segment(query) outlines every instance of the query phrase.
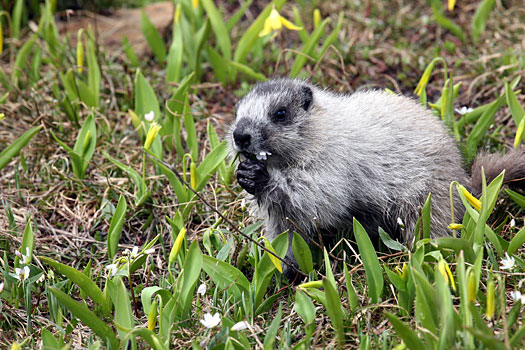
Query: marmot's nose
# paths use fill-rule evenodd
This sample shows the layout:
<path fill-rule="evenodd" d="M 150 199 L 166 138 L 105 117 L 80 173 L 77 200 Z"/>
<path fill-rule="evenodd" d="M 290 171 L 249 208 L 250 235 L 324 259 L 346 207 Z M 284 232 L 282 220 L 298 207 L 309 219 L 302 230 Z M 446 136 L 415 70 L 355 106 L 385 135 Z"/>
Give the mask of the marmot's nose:
<path fill-rule="evenodd" d="M 243 131 L 238 128 L 236 128 L 233 133 L 233 137 L 236 144 L 239 148 L 244 149 L 250 146 L 251 140 L 251 135 L 247 133 L 243 133 Z"/>

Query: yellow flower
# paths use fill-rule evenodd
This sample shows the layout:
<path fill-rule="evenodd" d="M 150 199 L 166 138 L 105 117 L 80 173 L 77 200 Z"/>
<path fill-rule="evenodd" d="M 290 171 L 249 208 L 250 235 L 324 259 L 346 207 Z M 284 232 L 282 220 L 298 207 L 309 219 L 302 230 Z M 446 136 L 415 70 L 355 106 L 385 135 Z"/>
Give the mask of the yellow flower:
<path fill-rule="evenodd" d="M 447 283 L 448 284 L 450 284 L 453 290 L 456 291 L 456 289 L 454 279 L 450 269 L 448 265 L 445 261 L 446 260 L 440 260 L 438 263 L 438 269 L 441 274 Z"/>
<path fill-rule="evenodd" d="M 472 302 L 476 301 L 477 290 L 477 286 L 475 274 L 470 270 L 468 274 L 467 281 L 467 292 L 468 300 Z"/>
<path fill-rule="evenodd" d="M 171 265 L 175 260 L 179 252 L 181 247 L 186 233 L 186 229 L 183 227 L 180 231 L 174 243 L 169 255 L 169 265 Z"/>
<path fill-rule="evenodd" d="M 150 308 L 147 319 L 148 319 L 148 328 L 151 332 L 152 331 L 155 329 L 157 318 L 158 311 L 157 310 L 158 306 L 157 305 L 157 300 L 156 298 L 150 307 Z"/>
<path fill-rule="evenodd" d="M 176 24 L 180 22 L 181 12 L 181 7 L 180 3 L 178 3 L 175 11 L 174 18 L 174 23 Z"/>
<path fill-rule="evenodd" d="M 161 126 L 154 121 L 149 128 L 145 143 L 144 144 L 144 149 L 149 149 L 156 138 L 161 128 Z"/>
<path fill-rule="evenodd" d="M 313 19 L 314 27 L 316 28 L 320 25 L 321 21 L 321 15 L 320 10 L 316 8 L 313 13 Z"/>
<path fill-rule="evenodd" d="M 83 70 L 84 55 L 84 51 L 82 43 L 82 35 L 83 31 L 81 28 L 78 32 L 77 37 L 77 46 L 76 51 L 77 65 L 77 69 L 80 74 Z"/>
<path fill-rule="evenodd" d="M 461 224 L 456 223 L 452 223 L 450 224 L 449 224 L 448 228 L 451 230 L 459 230 L 464 228 L 465 227 Z"/>
<path fill-rule="evenodd" d="M 190 165 L 190 183 L 192 188 L 195 189 L 197 188 L 198 182 L 197 169 L 196 164 L 193 160 Z"/>
<path fill-rule="evenodd" d="M 451 11 L 454 9 L 456 2 L 456 0 L 448 0 L 448 10 Z"/>
<path fill-rule="evenodd" d="M 281 274 L 283 270 L 281 262 L 276 256 L 272 254 L 268 254 L 269 257 L 271 261 L 276 268 Z M 264 238 L 264 244 L 266 249 L 275 254 L 277 254 L 276 253 L 273 247 L 269 241 L 266 237 L 262 237 Z"/>
<path fill-rule="evenodd" d="M 280 30 L 284 26 L 291 30 L 300 30 L 303 28 L 297 26 L 280 15 L 274 5 L 270 14 L 264 23 L 264 28 L 259 34 L 260 37 L 265 36 L 269 34 L 273 31 Z"/>
<path fill-rule="evenodd" d="M 197 9 L 199 6 L 199 0 L 192 0 L 192 5 L 194 9 Z"/>
<path fill-rule="evenodd" d="M 322 281 L 311 281 L 299 285 L 298 288 L 306 289 L 311 288 L 322 288 Z"/>
<path fill-rule="evenodd" d="M 487 287 L 487 294 L 486 309 L 486 313 L 487 317 L 489 320 L 493 318 L 495 311 L 495 284 L 491 277 L 488 282 Z"/>
<path fill-rule="evenodd" d="M 518 148 L 522 140 L 524 134 L 525 124 L 525 114 L 518 125 L 514 142 L 514 148 Z"/>
<path fill-rule="evenodd" d="M 459 185 L 459 189 L 463 195 L 464 195 L 467 200 L 477 211 L 481 211 L 481 202 L 469 192 L 467 190 L 464 186 Z"/>
<path fill-rule="evenodd" d="M 0 113 L 0 121 L 4 119 L 5 115 L 4 113 Z"/>

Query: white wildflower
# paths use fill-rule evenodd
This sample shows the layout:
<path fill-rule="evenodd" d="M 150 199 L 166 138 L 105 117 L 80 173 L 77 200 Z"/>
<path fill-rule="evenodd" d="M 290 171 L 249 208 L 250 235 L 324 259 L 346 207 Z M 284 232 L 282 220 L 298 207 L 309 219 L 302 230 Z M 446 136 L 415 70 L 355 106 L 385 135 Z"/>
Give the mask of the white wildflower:
<path fill-rule="evenodd" d="M 400 226 L 404 226 L 404 224 L 401 218 L 399 217 L 398 216 L 397 221 L 398 225 Z"/>
<path fill-rule="evenodd" d="M 515 227 L 516 225 L 515 219 L 513 219 L 515 218 L 511 219 L 510 223 L 510 227 Z"/>
<path fill-rule="evenodd" d="M 221 322 L 221 318 L 219 314 L 220 313 L 215 313 L 212 317 L 211 313 L 207 313 L 204 315 L 204 319 L 200 320 L 201 323 L 207 328 L 212 328 L 216 326 Z"/>
<path fill-rule="evenodd" d="M 153 120 L 155 116 L 154 111 L 150 111 L 149 113 L 146 113 L 144 117 L 146 121 L 150 122 L 153 121 Z"/>
<path fill-rule="evenodd" d="M 155 248 L 151 248 L 146 250 L 145 249 L 144 254 L 149 255 L 154 254 L 155 252 Z"/>
<path fill-rule="evenodd" d="M 0 293 L 2 293 L 4 288 L 4 283 L 2 283 L 4 282 L 0 283 Z"/>
<path fill-rule="evenodd" d="M 131 251 L 129 249 L 125 249 L 123 253 L 123 255 L 128 256 L 130 256 L 131 259 L 135 259 L 138 255 L 139 248 L 136 246 L 134 246 Z"/>
<path fill-rule="evenodd" d="M 200 284 L 197 290 L 197 294 L 204 295 L 206 293 L 207 289 L 206 285 L 203 283 L 201 284 Z"/>
<path fill-rule="evenodd" d="M 118 268 L 117 264 L 110 264 L 105 267 L 105 269 L 110 271 L 110 275 L 113 276 L 118 272 Z"/>
<path fill-rule="evenodd" d="M 514 258 L 509 256 L 507 252 L 505 252 L 505 258 L 500 261 L 501 265 L 500 264 L 500 269 L 505 270 L 509 270 L 513 268 L 515 264 L 515 260 Z"/>
<path fill-rule="evenodd" d="M 525 305 L 525 295 L 521 294 L 521 292 L 517 291 L 511 291 L 510 294 L 514 301 L 520 301 L 522 305 Z"/>
<path fill-rule="evenodd" d="M 456 108 L 455 110 L 458 114 L 463 115 L 467 114 L 473 111 L 473 109 L 466 106 L 464 106 L 460 108 Z"/>
<path fill-rule="evenodd" d="M 40 276 L 36 282 L 38 283 L 40 283 L 44 282 L 45 278 L 45 274 L 42 274 L 41 277 Z"/>
<path fill-rule="evenodd" d="M 232 326 L 231 329 L 233 331 L 237 331 L 249 328 L 249 326 L 247 322 L 245 321 L 241 321 Z"/>
<path fill-rule="evenodd" d="M 24 266 L 24 268 L 15 268 L 15 277 L 20 281 L 26 280 L 29 276 L 30 270 L 28 266 Z"/>

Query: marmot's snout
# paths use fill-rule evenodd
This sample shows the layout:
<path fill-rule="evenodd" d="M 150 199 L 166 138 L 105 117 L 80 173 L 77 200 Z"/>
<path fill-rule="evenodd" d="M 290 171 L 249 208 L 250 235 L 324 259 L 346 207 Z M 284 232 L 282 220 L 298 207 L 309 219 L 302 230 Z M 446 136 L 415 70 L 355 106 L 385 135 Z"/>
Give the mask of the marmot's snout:
<path fill-rule="evenodd" d="M 243 120 L 239 121 L 235 128 L 233 132 L 233 137 L 236 148 L 240 151 L 246 151 L 249 147 L 251 144 L 251 140 L 252 138 L 250 133 L 247 129 L 246 124 L 246 120 Z"/>

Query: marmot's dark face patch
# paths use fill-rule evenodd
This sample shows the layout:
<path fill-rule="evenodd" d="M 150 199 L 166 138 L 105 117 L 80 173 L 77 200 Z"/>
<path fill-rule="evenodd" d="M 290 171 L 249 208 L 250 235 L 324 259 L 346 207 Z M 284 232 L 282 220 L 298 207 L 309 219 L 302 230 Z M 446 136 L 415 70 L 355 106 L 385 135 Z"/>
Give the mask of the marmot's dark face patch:
<path fill-rule="evenodd" d="M 311 88 L 304 82 L 297 80 L 284 80 L 278 79 L 256 85 L 236 106 L 236 122 L 232 128 L 232 145 L 236 151 L 250 154 L 261 160 L 268 159 L 270 164 L 277 164 L 293 158 L 300 149 L 302 125 L 308 120 L 308 115 L 313 103 L 313 93 Z"/>

